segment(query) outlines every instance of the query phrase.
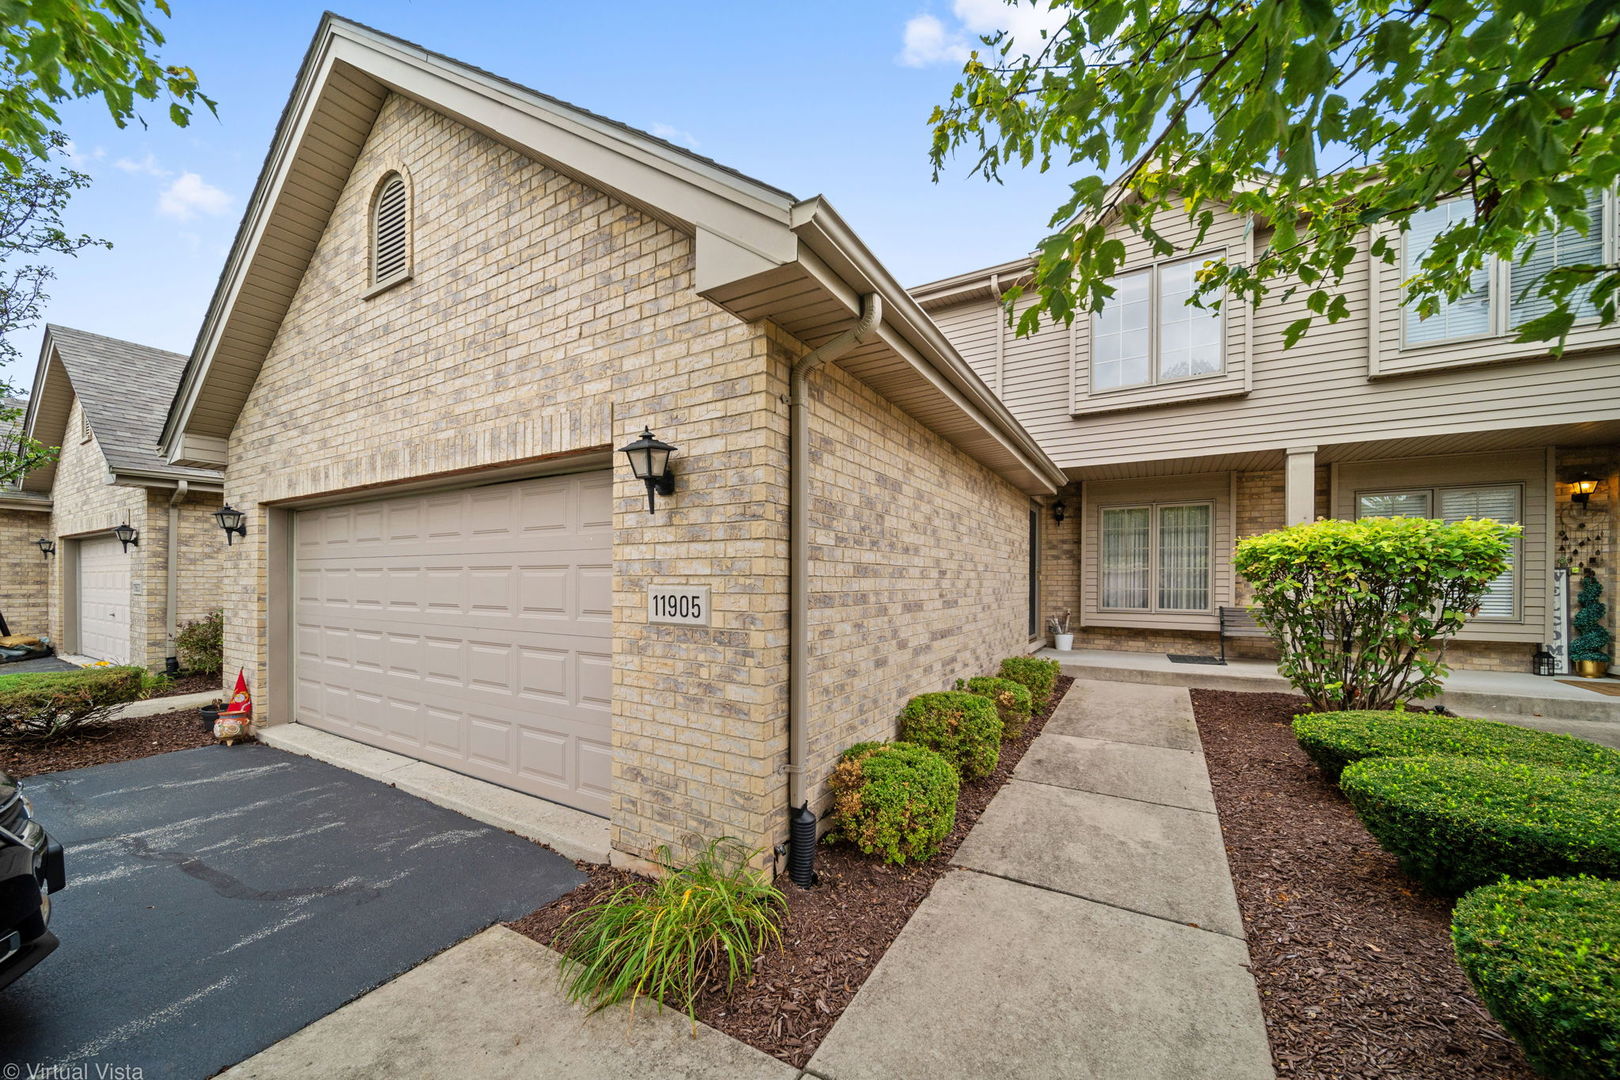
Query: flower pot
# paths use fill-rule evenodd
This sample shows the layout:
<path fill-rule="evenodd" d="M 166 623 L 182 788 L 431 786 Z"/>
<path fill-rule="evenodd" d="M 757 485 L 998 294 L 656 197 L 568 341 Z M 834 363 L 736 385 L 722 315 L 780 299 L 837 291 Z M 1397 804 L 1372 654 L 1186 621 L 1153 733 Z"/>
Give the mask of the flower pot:
<path fill-rule="evenodd" d="M 200 707 L 199 711 L 202 716 L 202 726 L 204 731 L 212 732 L 222 706 L 218 703 L 212 703 Z"/>
<path fill-rule="evenodd" d="M 1576 674 L 1585 678 L 1602 678 L 1607 676 L 1609 665 L 1608 661 L 1594 660 L 1575 660 L 1574 665 Z"/>
<path fill-rule="evenodd" d="M 1073 634 L 1054 634 L 1055 649 L 1059 651 L 1071 651 L 1073 646 Z"/>

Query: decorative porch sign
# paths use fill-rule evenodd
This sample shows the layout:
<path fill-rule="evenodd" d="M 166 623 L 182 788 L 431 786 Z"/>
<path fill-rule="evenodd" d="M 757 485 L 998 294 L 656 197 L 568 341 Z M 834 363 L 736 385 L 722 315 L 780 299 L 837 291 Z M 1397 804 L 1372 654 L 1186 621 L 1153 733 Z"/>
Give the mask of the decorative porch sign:
<path fill-rule="evenodd" d="M 1552 639 L 1546 646 L 1553 656 L 1554 672 L 1559 675 L 1568 675 L 1571 670 L 1569 655 L 1569 604 L 1571 571 L 1566 568 L 1558 568 L 1554 570 L 1552 604 Z"/>
<path fill-rule="evenodd" d="M 675 586 L 649 586 L 647 590 L 648 623 L 693 626 L 710 626 L 710 586 L 679 585 Z"/>

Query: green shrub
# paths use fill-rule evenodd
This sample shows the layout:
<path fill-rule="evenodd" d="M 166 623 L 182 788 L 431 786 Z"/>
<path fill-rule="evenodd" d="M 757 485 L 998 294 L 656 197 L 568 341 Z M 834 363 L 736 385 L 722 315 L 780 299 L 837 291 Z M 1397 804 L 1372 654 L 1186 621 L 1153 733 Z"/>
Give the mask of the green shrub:
<path fill-rule="evenodd" d="M 1454 757 L 1370 758 L 1344 768 L 1339 784 L 1370 833 L 1397 858 L 1408 873 L 1439 893 L 1454 895 L 1503 877 L 1529 878 L 1587 873 L 1602 877 L 1620 876 L 1620 777 L 1575 772 L 1532 765 Z"/>
<path fill-rule="evenodd" d="M 1499 760 L 1620 775 L 1620 752 L 1588 741 L 1497 722 L 1401 711 L 1355 711 L 1300 715 L 1294 719 L 1293 730 L 1302 748 L 1330 780 L 1337 781 L 1343 769 L 1356 761 L 1378 757 L 1449 756 Z"/>
<path fill-rule="evenodd" d="M 1620 882 L 1580 878 L 1499 883 L 1475 890 L 1460 901 L 1454 912 L 1452 935 L 1458 960 L 1492 1015 L 1519 1041 L 1536 1072 L 1554 1080 L 1620 1080 Z"/>
<path fill-rule="evenodd" d="M 902 742 L 884 744 L 867 742 L 852 746 L 842 754 L 830 780 L 834 795 L 833 814 L 835 837 L 854 844 L 859 850 L 896 864 L 927 859 L 936 852 L 954 827 L 960 786 L 958 773 L 941 755 L 925 747 Z"/>
<path fill-rule="evenodd" d="M 659 860 L 667 872 L 658 882 L 624 885 L 605 900 L 573 914 L 562 923 L 553 944 L 562 955 L 562 973 L 569 999 L 591 1005 L 593 1012 L 624 1000 L 645 997 L 685 1009 L 695 1026 L 694 1000 L 701 988 L 723 974 L 728 992 L 738 980 L 750 977 L 755 959 L 767 946 L 780 945 L 780 924 L 786 913 L 786 899 L 761 873 L 747 866 L 751 854 L 734 841 L 724 838 L 710 843 L 694 862 L 679 868 L 670 865 L 669 848 L 659 850 Z"/>
<path fill-rule="evenodd" d="M 1054 690 L 1060 671 L 1060 664 L 1055 660 L 1024 656 L 1006 658 L 1000 664 L 999 677 L 1023 684 L 1030 691 L 1032 706 L 1037 707 L 1046 703 Z"/>
<path fill-rule="evenodd" d="M 203 674 L 218 674 L 223 668 L 223 611 L 216 608 L 202 619 L 186 623 L 176 637 L 176 651 L 182 667 L 188 671 Z"/>
<path fill-rule="evenodd" d="M 0 741 L 50 741 L 60 738 L 85 725 L 103 720 L 116 706 L 146 697 L 149 675 L 140 667 L 104 667 L 68 672 L 33 673 L 5 676 L 0 682 Z"/>
<path fill-rule="evenodd" d="M 899 739 L 935 750 L 954 766 L 963 779 L 983 778 L 993 772 L 998 762 L 1002 731 L 1002 723 L 992 702 L 975 694 L 954 691 L 920 694 L 908 701 L 898 717 Z"/>
<path fill-rule="evenodd" d="M 967 692 L 990 700 L 995 707 L 1003 725 L 1002 740 L 1006 741 L 1020 737 L 1032 714 L 1032 699 L 1029 689 L 1023 684 L 1010 679 L 994 677 L 975 677 L 958 684 Z"/>
<path fill-rule="evenodd" d="M 1279 669 L 1318 710 L 1379 709 L 1439 694 L 1446 669 L 1442 661 L 1446 641 L 1461 629 L 1493 580 L 1507 568 L 1519 526 L 1479 518 L 1449 523 L 1423 518 L 1371 517 L 1353 521 L 1323 519 L 1239 540 L 1232 565 L 1255 589 L 1252 611 L 1280 649 Z"/>

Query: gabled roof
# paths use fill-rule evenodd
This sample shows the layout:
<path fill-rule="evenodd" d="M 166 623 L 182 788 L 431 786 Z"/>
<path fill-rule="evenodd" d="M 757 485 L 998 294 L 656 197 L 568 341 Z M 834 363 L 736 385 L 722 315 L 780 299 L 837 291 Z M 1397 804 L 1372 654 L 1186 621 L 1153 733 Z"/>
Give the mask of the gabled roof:
<path fill-rule="evenodd" d="M 1011 482 L 1030 493 L 1054 492 L 1066 479 L 925 315 L 822 198 L 803 200 L 664 141 L 373 29 L 329 14 L 324 16 L 303 63 L 164 426 L 160 441 L 171 462 L 223 467 L 225 444 L 382 104 L 391 93 L 409 98 L 695 237 L 695 290 L 747 321 L 769 317 L 804 343 L 816 346 L 851 325 L 867 292 L 880 293 L 885 317 L 872 338 L 840 360 L 840 365 Z"/>
<path fill-rule="evenodd" d="M 58 447 L 75 436 L 66 430 L 72 403 L 76 396 L 110 472 L 126 480 L 195 480 L 218 484 L 218 470 L 171 466 L 157 448 L 162 421 L 186 360 L 185 355 L 53 324 L 47 325 L 25 421 L 25 431 L 39 442 Z M 31 473 L 23 482 L 24 491 L 49 491 L 54 483 L 55 464 Z"/>

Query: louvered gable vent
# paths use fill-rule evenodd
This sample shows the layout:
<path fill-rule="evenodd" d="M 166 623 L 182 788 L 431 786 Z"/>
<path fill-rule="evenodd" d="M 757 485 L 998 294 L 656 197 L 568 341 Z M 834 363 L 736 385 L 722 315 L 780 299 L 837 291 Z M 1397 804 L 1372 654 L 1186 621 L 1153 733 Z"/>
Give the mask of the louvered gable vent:
<path fill-rule="evenodd" d="M 386 180 L 376 199 L 374 215 L 374 237 L 373 282 L 379 285 L 404 275 L 407 268 L 407 190 L 403 180 L 397 173 Z"/>

